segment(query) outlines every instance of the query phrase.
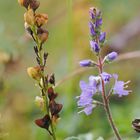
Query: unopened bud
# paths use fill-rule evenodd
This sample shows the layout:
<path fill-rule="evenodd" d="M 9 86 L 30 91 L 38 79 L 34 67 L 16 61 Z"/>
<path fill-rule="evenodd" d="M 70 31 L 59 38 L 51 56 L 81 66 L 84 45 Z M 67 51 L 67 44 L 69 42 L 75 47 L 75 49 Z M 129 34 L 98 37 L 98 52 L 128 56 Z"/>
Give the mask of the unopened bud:
<path fill-rule="evenodd" d="M 41 26 L 46 24 L 48 21 L 48 15 L 46 14 L 36 14 L 35 17 L 35 25 L 36 23 L 37 27 L 41 27 Z"/>
<path fill-rule="evenodd" d="M 40 28 L 38 28 L 37 33 L 39 40 L 40 38 L 41 43 L 44 43 L 48 38 L 49 32 L 47 30 Z"/>
<path fill-rule="evenodd" d="M 29 9 L 24 15 L 24 21 L 29 25 L 33 25 L 34 23 L 34 13 L 32 9 Z"/>
<path fill-rule="evenodd" d="M 30 77 L 34 79 L 39 81 L 41 78 L 41 68 L 38 66 L 34 67 L 31 67 L 27 68 L 27 72 Z"/>
<path fill-rule="evenodd" d="M 104 61 L 105 63 L 109 63 L 113 61 L 117 58 L 118 54 L 116 52 L 113 52 L 109 53 L 106 57 L 105 55 Z"/>
<path fill-rule="evenodd" d="M 80 66 L 83 67 L 93 67 L 97 65 L 94 61 L 87 59 L 89 60 L 83 60 L 79 62 Z"/>

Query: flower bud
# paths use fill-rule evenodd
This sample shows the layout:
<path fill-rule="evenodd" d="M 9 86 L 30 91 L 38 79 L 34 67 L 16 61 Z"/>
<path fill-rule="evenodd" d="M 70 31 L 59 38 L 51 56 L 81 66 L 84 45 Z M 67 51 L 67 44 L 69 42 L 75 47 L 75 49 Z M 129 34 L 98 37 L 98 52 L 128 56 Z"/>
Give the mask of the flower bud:
<path fill-rule="evenodd" d="M 35 100 L 36 105 L 42 109 L 44 108 L 44 101 L 42 97 L 37 96 L 36 95 Z"/>
<path fill-rule="evenodd" d="M 98 9 L 94 7 L 91 7 L 89 11 L 90 18 L 93 19 L 101 17 L 101 11 Z"/>
<path fill-rule="evenodd" d="M 39 40 L 40 38 L 41 43 L 44 43 L 48 38 L 49 32 L 47 30 L 40 28 L 38 28 L 37 33 Z"/>
<path fill-rule="evenodd" d="M 83 61 L 79 61 L 81 62 L 79 63 L 81 67 L 92 67 L 96 65 L 96 63 L 91 60 L 81 60 Z"/>
<path fill-rule="evenodd" d="M 41 68 L 38 66 L 34 67 L 31 67 L 27 68 L 27 72 L 30 77 L 34 79 L 39 81 L 41 78 Z"/>
<path fill-rule="evenodd" d="M 96 15 L 96 8 L 95 7 L 91 7 L 89 11 L 89 14 L 91 19 L 95 19 Z"/>
<path fill-rule="evenodd" d="M 96 28 L 99 28 L 102 24 L 102 18 L 98 18 L 100 19 L 96 19 L 96 23 L 95 24 Z"/>
<path fill-rule="evenodd" d="M 109 63 L 116 59 L 118 55 L 116 52 L 113 52 L 109 53 L 106 57 L 105 55 L 104 61 L 105 63 Z"/>
<path fill-rule="evenodd" d="M 35 17 L 35 24 L 38 26 L 36 27 L 40 27 L 48 22 L 48 15 L 46 14 L 36 14 Z"/>
<path fill-rule="evenodd" d="M 23 6 L 27 9 L 29 5 L 30 1 L 31 0 L 18 0 L 18 3 L 22 6 Z"/>
<path fill-rule="evenodd" d="M 34 10 L 35 12 L 36 8 L 37 10 L 40 5 L 40 2 L 36 0 L 30 0 L 30 8 Z"/>
<path fill-rule="evenodd" d="M 92 22 L 89 22 L 90 35 L 93 36 L 95 36 L 96 35 L 94 26 Z"/>
<path fill-rule="evenodd" d="M 106 36 L 106 32 L 102 32 L 100 35 L 99 39 L 100 43 L 104 43 Z"/>
<path fill-rule="evenodd" d="M 34 13 L 32 9 L 29 9 L 24 15 L 24 19 L 27 24 L 29 25 L 33 25 L 34 23 Z"/>
<path fill-rule="evenodd" d="M 99 45 L 94 41 L 92 40 L 91 39 L 90 43 L 92 51 L 96 51 L 94 52 L 99 53 L 100 49 Z"/>

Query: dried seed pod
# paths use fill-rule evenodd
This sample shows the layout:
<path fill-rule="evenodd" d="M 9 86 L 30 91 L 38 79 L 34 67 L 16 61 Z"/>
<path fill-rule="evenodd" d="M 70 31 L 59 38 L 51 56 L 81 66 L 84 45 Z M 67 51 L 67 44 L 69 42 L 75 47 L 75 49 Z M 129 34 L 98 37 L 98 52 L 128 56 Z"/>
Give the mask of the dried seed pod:
<path fill-rule="evenodd" d="M 18 0 L 18 3 L 22 6 L 23 6 L 27 9 L 30 3 L 30 0 Z"/>
<path fill-rule="evenodd" d="M 35 23 L 37 27 L 41 27 L 41 26 L 46 24 L 48 21 L 48 15 L 46 14 L 36 14 L 35 17 Z"/>
<path fill-rule="evenodd" d="M 57 115 L 61 110 L 63 106 L 64 105 L 56 103 L 53 99 L 52 102 L 51 100 L 49 105 L 50 109 L 52 115 Z"/>
<path fill-rule="evenodd" d="M 42 44 L 48 39 L 49 32 L 47 30 L 40 28 L 38 28 L 37 33 L 38 37 Z"/>
<path fill-rule="evenodd" d="M 40 5 L 40 2 L 36 0 L 30 0 L 30 8 L 34 10 L 35 12 L 36 8 L 37 10 Z"/>
<path fill-rule="evenodd" d="M 48 130 L 50 134 L 49 128 L 51 121 L 50 117 L 48 116 L 50 115 L 45 115 L 43 118 L 35 120 L 35 124 L 40 127 Z"/>
<path fill-rule="evenodd" d="M 49 88 L 48 89 L 48 96 L 50 101 L 55 99 L 56 98 L 58 94 L 54 92 L 53 88 L 51 87 Z"/>

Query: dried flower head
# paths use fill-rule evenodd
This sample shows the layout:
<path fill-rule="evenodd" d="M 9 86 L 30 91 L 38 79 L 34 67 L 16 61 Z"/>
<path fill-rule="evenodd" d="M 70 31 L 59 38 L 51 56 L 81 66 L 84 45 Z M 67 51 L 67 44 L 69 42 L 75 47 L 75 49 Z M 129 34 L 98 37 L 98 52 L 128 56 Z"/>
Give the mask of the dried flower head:
<path fill-rule="evenodd" d="M 36 14 L 35 17 L 35 23 L 37 27 L 41 27 L 41 26 L 46 24 L 48 21 L 48 15 L 46 14 Z"/>
<path fill-rule="evenodd" d="M 34 67 L 31 67 L 27 68 L 27 72 L 30 77 L 34 79 L 39 81 L 41 78 L 41 68 L 38 66 Z"/>
<path fill-rule="evenodd" d="M 43 43 L 48 39 L 49 32 L 45 29 L 41 28 L 38 28 L 37 33 L 38 37 L 42 44 Z"/>

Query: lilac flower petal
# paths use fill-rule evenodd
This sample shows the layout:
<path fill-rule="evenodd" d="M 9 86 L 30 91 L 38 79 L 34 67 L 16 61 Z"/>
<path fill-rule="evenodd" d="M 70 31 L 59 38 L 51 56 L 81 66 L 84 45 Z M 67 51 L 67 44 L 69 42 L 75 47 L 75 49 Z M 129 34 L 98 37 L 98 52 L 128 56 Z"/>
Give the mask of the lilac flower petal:
<path fill-rule="evenodd" d="M 84 81 L 80 81 L 80 83 L 79 84 L 82 91 L 86 89 L 87 87 L 87 83 Z"/>
<path fill-rule="evenodd" d="M 126 91 L 125 86 L 128 82 L 125 83 L 124 81 L 118 81 L 118 75 L 117 74 L 113 74 L 114 80 L 115 78 L 115 83 L 113 88 L 114 94 L 118 94 L 120 98 L 121 97 L 124 95 L 124 96 L 128 95 L 131 91 L 132 90 L 127 90 Z"/>
<path fill-rule="evenodd" d="M 87 106 L 86 106 L 83 111 L 84 111 L 86 115 L 90 115 L 91 114 L 94 107 L 92 104 Z"/>

